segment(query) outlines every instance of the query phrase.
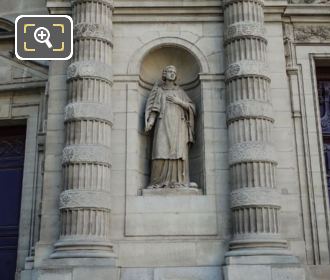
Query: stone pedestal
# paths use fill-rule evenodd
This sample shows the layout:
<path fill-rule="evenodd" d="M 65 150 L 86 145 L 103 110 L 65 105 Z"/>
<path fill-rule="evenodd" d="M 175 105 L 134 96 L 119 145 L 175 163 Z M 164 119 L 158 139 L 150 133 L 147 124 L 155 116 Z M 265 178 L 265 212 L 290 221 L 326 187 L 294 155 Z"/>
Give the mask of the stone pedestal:
<path fill-rule="evenodd" d="M 279 213 L 280 209 L 279 196 L 276 184 L 276 153 L 272 143 L 272 130 L 274 121 L 270 93 L 270 79 L 268 75 L 267 54 L 267 41 L 265 36 L 263 2 L 259 0 L 224 0 L 225 40 L 225 46 L 227 67 L 225 73 L 227 102 L 227 121 L 229 137 L 229 154 L 230 174 L 232 190 L 231 199 L 233 234 L 226 257 L 225 278 L 231 280 L 242 279 L 249 275 L 249 279 L 284 279 L 273 273 L 273 268 L 277 265 L 297 265 L 298 261 L 295 257 L 291 256 L 287 249 L 287 242 L 281 238 L 279 226 Z M 290 274 L 290 268 L 282 273 Z M 285 279 L 299 279 L 290 277 Z"/>

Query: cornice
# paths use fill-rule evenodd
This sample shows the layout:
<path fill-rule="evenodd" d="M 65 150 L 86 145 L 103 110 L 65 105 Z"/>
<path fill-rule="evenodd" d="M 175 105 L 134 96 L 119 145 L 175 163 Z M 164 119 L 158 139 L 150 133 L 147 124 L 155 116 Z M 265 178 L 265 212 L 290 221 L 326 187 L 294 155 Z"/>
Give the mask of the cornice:
<path fill-rule="evenodd" d="M 223 17 L 222 0 L 207 0 L 201 1 L 191 0 L 187 0 L 183 2 L 178 0 L 114 0 L 113 23 L 138 22 L 223 22 Z M 330 7 L 329 3 L 322 0 L 291 0 L 292 4 L 285 0 L 267 0 L 265 3 L 265 22 L 283 21 L 283 16 L 291 17 L 293 21 L 312 22 L 329 22 Z M 71 14 L 71 0 L 47 0 L 47 7 L 50 14 Z M 314 3 L 304 3 L 307 1 Z M 318 1 L 321 3 L 316 3 Z"/>
<path fill-rule="evenodd" d="M 47 0 L 46 5 L 49 11 L 49 14 L 65 14 L 70 15 L 71 13 L 71 1 L 69 0 Z"/>

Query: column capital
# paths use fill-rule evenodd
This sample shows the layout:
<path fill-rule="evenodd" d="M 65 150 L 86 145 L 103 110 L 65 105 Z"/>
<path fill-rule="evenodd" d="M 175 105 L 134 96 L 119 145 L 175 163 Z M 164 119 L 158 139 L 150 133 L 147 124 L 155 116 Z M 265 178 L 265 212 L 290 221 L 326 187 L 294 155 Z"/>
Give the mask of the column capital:
<path fill-rule="evenodd" d="M 225 6 L 236 3 L 249 2 L 253 2 L 253 3 L 261 5 L 263 8 L 264 4 L 264 0 L 223 0 L 223 5 Z"/>
<path fill-rule="evenodd" d="M 102 5 L 102 4 L 107 6 L 111 8 L 112 10 L 113 6 L 113 0 L 71 0 L 72 5 L 76 4 L 80 4 L 90 2 L 97 3 Z"/>

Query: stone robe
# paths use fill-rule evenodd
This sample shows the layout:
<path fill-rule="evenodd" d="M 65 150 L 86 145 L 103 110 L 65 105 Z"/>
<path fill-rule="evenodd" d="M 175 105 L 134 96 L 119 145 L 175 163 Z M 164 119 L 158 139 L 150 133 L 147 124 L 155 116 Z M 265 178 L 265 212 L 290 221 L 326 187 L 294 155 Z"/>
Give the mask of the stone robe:
<path fill-rule="evenodd" d="M 189 144 L 194 142 L 194 124 L 195 106 L 187 95 L 178 85 L 170 89 L 166 89 L 163 85 L 156 84 L 150 94 L 147 103 L 145 115 L 147 121 L 153 111 L 157 116 L 154 126 L 155 127 L 154 134 L 152 154 L 152 162 L 150 184 L 150 188 L 175 187 L 189 187 L 189 173 L 188 152 Z M 166 96 L 176 96 L 184 103 L 184 107 L 166 100 Z"/>

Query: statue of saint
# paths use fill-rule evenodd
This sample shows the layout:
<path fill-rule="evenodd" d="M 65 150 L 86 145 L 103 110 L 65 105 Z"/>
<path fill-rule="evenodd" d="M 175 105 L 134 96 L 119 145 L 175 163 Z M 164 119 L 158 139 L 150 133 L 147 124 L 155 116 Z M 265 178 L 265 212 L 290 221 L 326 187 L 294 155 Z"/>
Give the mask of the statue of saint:
<path fill-rule="evenodd" d="M 162 81 L 156 82 L 152 89 L 147 101 L 145 113 L 145 131 L 148 132 L 155 126 L 152 151 L 151 174 L 149 188 L 166 188 L 197 187 L 197 184 L 189 181 L 189 172 L 188 151 L 189 147 L 194 141 L 194 125 L 195 107 L 191 100 L 184 91 L 175 83 L 177 75 L 175 66 L 169 65 L 163 70 Z"/>

